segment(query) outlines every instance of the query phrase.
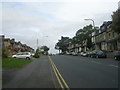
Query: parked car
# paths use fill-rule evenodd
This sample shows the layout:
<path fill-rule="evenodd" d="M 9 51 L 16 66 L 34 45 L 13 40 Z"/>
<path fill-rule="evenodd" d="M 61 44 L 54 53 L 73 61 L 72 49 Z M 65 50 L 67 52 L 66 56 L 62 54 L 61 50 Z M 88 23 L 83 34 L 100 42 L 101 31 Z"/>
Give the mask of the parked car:
<path fill-rule="evenodd" d="M 80 55 L 83 56 L 83 54 L 86 52 L 81 52 Z"/>
<path fill-rule="evenodd" d="M 88 56 L 87 55 L 87 53 L 85 52 L 81 55 L 84 57 Z"/>
<path fill-rule="evenodd" d="M 73 51 L 69 52 L 69 55 L 72 55 L 73 52 L 71 52 Z"/>
<path fill-rule="evenodd" d="M 106 58 L 107 56 L 105 52 L 101 50 L 94 50 L 90 53 L 90 57 L 100 58 L 101 57 Z"/>
<path fill-rule="evenodd" d="M 34 54 L 36 53 L 31 53 L 32 56 L 36 55 Z"/>
<path fill-rule="evenodd" d="M 77 56 L 77 53 L 76 52 L 72 52 L 73 57 L 74 56 Z"/>
<path fill-rule="evenodd" d="M 67 51 L 66 55 L 70 55 L 69 51 L 68 53 Z"/>
<path fill-rule="evenodd" d="M 93 51 L 91 51 L 90 53 L 89 51 L 88 57 L 92 57 Z"/>
<path fill-rule="evenodd" d="M 91 52 L 87 52 L 83 54 L 83 56 L 88 57 L 89 57 L 89 56 Z"/>
<path fill-rule="evenodd" d="M 120 60 L 120 51 L 115 51 L 114 54 L 114 59 L 116 60 Z"/>
<path fill-rule="evenodd" d="M 19 53 L 18 53 L 12 56 L 14 58 L 19 58 L 29 60 L 33 57 L 32 56 L 30 52 L 21 52 Z"/>

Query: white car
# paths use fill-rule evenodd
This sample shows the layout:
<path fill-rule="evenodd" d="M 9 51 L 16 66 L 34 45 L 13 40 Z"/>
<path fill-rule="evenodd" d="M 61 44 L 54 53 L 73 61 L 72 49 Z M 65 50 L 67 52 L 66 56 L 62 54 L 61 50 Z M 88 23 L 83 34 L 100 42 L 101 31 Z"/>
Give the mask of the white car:
<path fill-rule="evenodd" d="M 29 52 L 19 52 L 21 53 L 16 53 L 18 54 L 11 56 L 14 58 L 18 58 L 30 60 L 32 57 L 31 53 Z"/>
<path fill-rule="evenodd" d="M 72 53 L 73 56 L 77 56 L 77 53 L 73 52 Z"/>
<path fill-rule="evenodd" d="M 36 55 L 34 54 L 36 53 L 31 53 L 32 56 Z"/>

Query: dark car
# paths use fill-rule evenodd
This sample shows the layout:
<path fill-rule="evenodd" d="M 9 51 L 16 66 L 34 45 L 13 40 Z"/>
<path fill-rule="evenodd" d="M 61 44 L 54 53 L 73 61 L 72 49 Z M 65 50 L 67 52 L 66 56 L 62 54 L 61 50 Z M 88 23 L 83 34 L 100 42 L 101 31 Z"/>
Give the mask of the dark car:
<path fill-rule="evenodd" d="M 90 57 L 100 58 L 101 57 L 106 58 L 107 57 L 105 51 L 99 50 L 94 50 L 90 53 Z"/>
<path fill-rule="evenodd" d="M 92 55 L 94 52 L 92 50 L 90 53 L 89 51 L 88 57 L 92 57 Z"/>
<path fill-rule="evenodd" d="M 85 54 L 84 52 L 82 56 L 87 57 L 89 56 L 90 52 L 85 52 Z"/>
<path fill-rule="evenodd" d="M 91 52 L 86 52 L 86 56 L 89 57 L 91 57 L 89 56 L 93 53 Z"/>
<path fill-rule="evenodd" d="M 114 54 L 114 59 L 116 60 L 120 60 L 120 51 L 115 51 Z"/>

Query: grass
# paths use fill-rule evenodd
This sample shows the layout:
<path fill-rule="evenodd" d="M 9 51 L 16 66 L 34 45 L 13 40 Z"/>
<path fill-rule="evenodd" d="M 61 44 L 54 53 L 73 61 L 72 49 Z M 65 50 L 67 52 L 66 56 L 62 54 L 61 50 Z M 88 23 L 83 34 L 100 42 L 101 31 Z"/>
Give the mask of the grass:
<path fill-rule="evenodd" d="M 0 68 L 2 68 L 2 58 L 0 56 Z"/>
<path fill-rule="evenodd" d="M 27 64 L 33 61 L 31 60 L 20 59 L 12 58 L 6 58 L 2 60 L 2 68 L 18 68 L 22 67 Z"/>

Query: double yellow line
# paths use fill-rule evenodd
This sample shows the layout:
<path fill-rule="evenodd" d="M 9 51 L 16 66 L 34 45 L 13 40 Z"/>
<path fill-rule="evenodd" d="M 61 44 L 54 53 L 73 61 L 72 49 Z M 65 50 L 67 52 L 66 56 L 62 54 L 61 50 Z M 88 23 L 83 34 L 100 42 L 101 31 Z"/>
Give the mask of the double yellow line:
<path fill-rule="evenodd" d="M 53 61 L 50 57 L 49 55 L 48 57 L 49 59 L 54 72 L 56 76 L 61 88 L 64 90 L 64 88 L 68 88 L 66 89 L 70 90 L 69 86 L 67 84 L 60 73 Z"/>

